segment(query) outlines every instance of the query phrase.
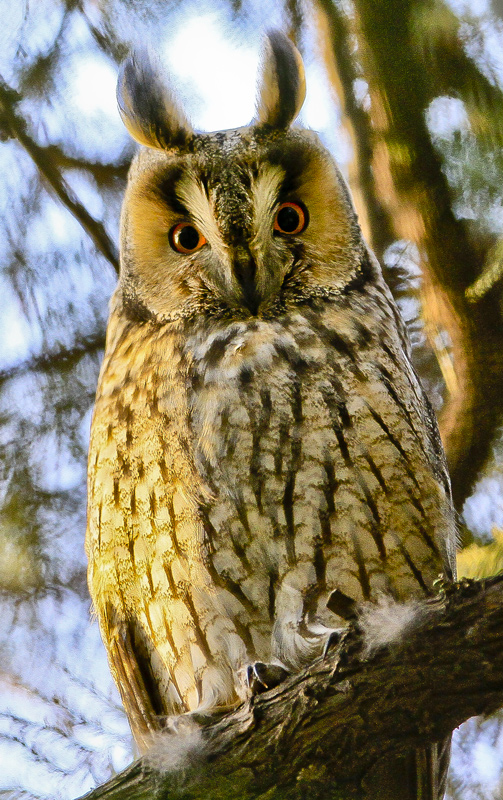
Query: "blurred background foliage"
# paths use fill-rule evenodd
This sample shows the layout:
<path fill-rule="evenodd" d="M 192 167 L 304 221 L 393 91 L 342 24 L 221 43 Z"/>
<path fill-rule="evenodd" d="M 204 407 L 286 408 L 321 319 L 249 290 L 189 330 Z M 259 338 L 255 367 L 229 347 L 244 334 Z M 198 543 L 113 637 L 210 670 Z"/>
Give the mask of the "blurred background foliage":
<path fill-rule="evenodd" d="M 73 798 L 105 780 L 133 758 L 133 745 L 90 610 L 84 553 L 86 452 L 93 399 L 104 342 L 108 299 L 116 282 L 118 217 L 132 145 L 117 116 L 114 93 L 117 66 L 133 44 L 149 42 L 162 55 L 195 125 L 206 130 L 240 126 L 252 118 L 255 74 L 264 27 L 281 27 L 295 39 L 307 61 L 308 93 L 302 122 L 318 129 L 348 176 L 364 231 L 380 259 L 411 334 L 415 362 L 438 413 L 448 455 L 464 549 L 459 558 L 460 574 L 481 577 L 503 568 L 503 317 L 503 1 L 489 0 L 285 0 L 0 0 L 0 309 L 0 799 Z M 449 790 L 450 798 L 500 798 L 503 794 L 503 731 L 499 715 L 489 720 L 471 720 L 455 734 Z"/>

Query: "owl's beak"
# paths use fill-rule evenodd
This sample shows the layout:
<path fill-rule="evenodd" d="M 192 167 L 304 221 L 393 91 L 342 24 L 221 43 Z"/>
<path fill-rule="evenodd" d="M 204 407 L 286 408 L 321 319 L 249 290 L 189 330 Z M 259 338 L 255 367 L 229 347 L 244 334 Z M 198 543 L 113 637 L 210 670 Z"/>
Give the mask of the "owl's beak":
<path fill-rule="evenodd" d="M 235 249 L 233 261 L 233 272 L 241 288 L 243 304 L 248 308 L 253 315 L 257 315 L 261 300 L 257 287 L 255 279 L 256 275 L 256 263 L 250 252 L 244 246 L 239 246 Z"/>

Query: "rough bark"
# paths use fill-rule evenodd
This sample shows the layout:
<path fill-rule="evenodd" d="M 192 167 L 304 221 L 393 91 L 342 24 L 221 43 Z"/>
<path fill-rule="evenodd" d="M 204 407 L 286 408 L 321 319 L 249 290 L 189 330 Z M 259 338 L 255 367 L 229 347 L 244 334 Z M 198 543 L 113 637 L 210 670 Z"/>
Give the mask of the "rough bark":
<path fill-rule="evenodd" d="M 503 704 L 503 576 L 484 581 L 468 582 L 447 589 L 435 599 L 419 604 L 413 620 L 398 639 L 368 654 L 359 625 L 350 628 L 340 646 L 276 689 L 258 697 L 216 721 L 198 726 L 185 717 L 175 730 L 167 731 L 149 754 L 103 786 L 85 796 L 87 800 L 140 800 L 147 798 L 207 800 L 243 799 L 281 800 L 358 798 L 365 776 L 382 757 L 439 740 L 472 715 L 492 713 Z"/>

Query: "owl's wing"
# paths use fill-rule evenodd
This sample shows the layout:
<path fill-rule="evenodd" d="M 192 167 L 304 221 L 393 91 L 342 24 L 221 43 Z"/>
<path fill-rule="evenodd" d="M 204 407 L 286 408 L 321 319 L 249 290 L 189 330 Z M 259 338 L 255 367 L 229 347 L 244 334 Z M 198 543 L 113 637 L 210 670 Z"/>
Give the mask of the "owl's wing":
<path fill-rule="evenodd" d="M 185 373 L 175 350 L 178 334 L 170 328 L 164 336 L 144 334 L 123 312 L 119 294 L 115 294 L 107 335 L 107 346 L 98 389 L 91 433 L 88 479 L 88 522 L 86 546 L 89 561 L 88 582 L 109 662 L 139 749 L 146 750 L 156 732 L 161 730 L 167 716 L 189 710 L 187 695 L 198 698 L 195 678 L 178 691 L 175 672 L 190 669 L 192 655 L 188 644 L 181 655 L 176 653 L 170 633 L 192 623 L 190 603 L 195 575 L 202 571 L 203 534 L 198 510 L 205 497 L 184 443 L 190 439 L 185 393 Z M 169 397 L 165 399 L 165 387 L 169 385 Z"/>
<path fill-rule="evenodd" d="M 134 622 L 130 622 L 115 620 L 112 625 L 107 647 L 110 666 L 122 699 L 134 738 L 140 751 L 144 753 L 152 743 L 153 736 L 161 730 L 161 722 L 156 702 L 155 679 L 150 666 L 150 661 L 143 652 L 134 630 Z M 114 612 L 109 610 L 107 617 L 114 617 Z"/>

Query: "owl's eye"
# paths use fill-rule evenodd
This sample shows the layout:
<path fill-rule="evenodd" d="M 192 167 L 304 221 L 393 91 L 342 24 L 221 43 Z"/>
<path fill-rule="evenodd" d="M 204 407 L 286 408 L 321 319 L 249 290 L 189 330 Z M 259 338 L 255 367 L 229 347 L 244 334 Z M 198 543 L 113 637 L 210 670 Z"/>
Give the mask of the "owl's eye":
<path fill-rule="evenodd" d="M 206 242 L 205 238 L 191 223 L 182 222 L 177 224 L 170 230 L 169 237 L 170 243 L 173 249 L 179 253 L 190 254 L 200 249 Z"/>
<path fill-rule="evenodd" d="M 307 211 L 303 207 L 296 203 L 292 202 L 284 202 L 279 207 L 274 222 L 274 230 L 286 235 L 294 235 L 303 231 L 307 225 L 308 219 Z"/>

